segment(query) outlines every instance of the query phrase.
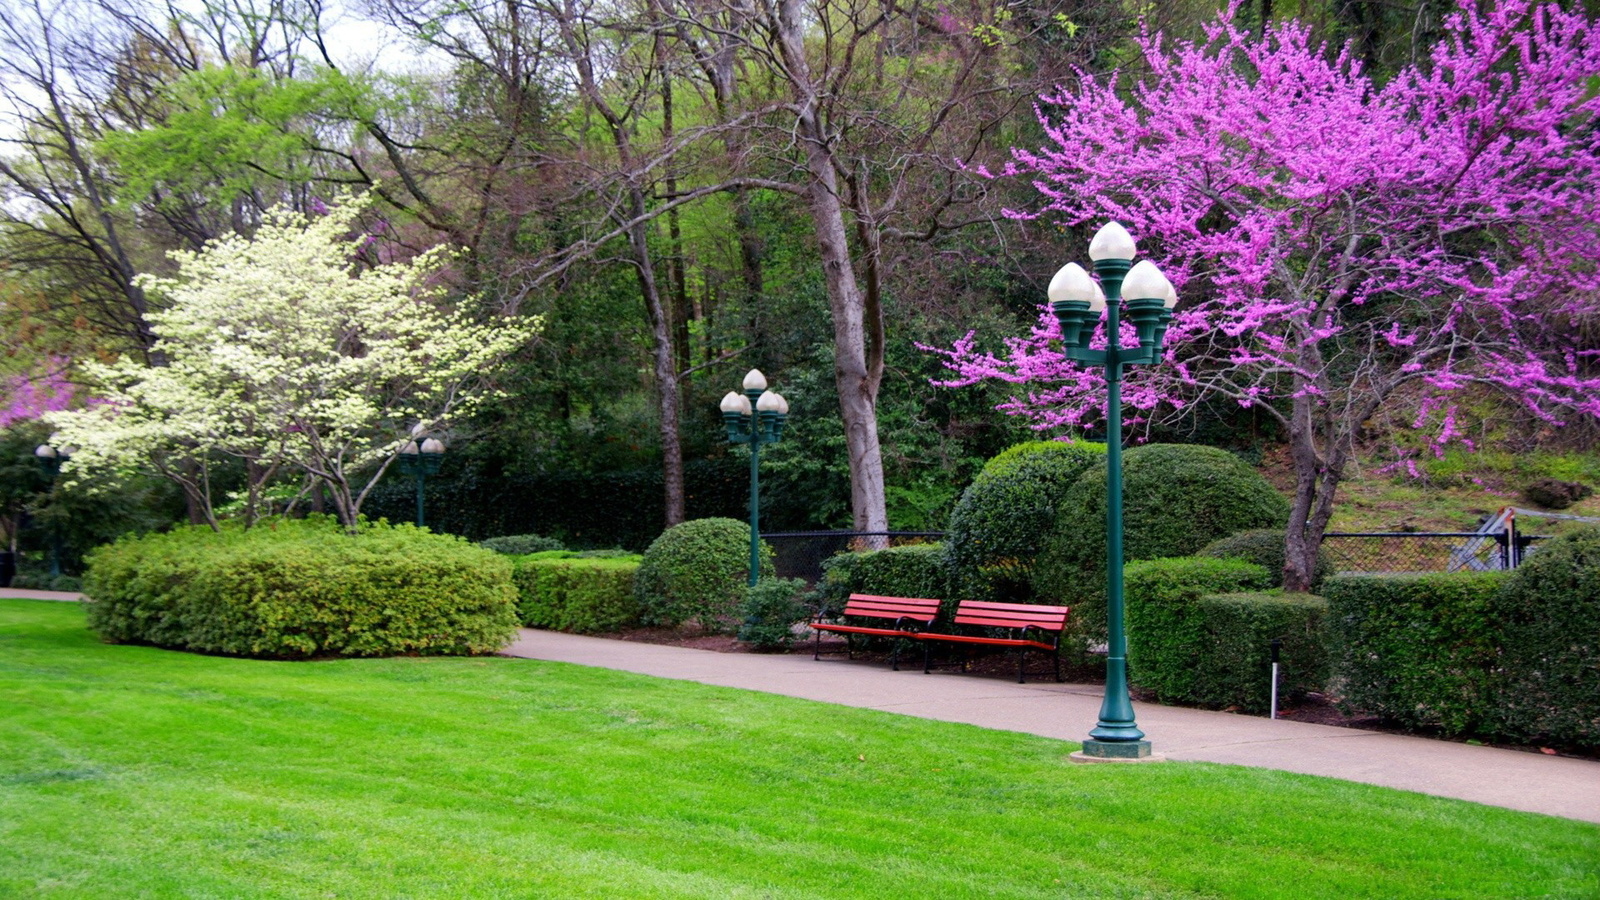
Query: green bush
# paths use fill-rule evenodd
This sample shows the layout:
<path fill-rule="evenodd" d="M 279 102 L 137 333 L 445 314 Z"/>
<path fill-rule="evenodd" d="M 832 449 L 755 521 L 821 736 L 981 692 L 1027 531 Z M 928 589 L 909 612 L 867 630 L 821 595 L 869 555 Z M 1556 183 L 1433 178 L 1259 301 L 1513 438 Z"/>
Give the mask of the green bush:
<path fill-rule="evenodd" d="M 523 555 L 541 552 L 565 550 L 565 546 L 559 539 L 533 534 L 523 534 L 521 535 L 509 535 L 491 538 L 479 542 L 479 546 L 498 553 L 510 555 Z"/>
<path fill-rule="evenodd" d="M 1130 681 L 1138 687 L 1151 691 L 1162 700 L 1221 707 L 1233 705 L 1255 707 L 1251 693 L 1234 689 L 1237 683 L 1249 682 L 1250 672 L 1234 680 L 1228 670 L 1251 658 L 1249 644 L 1257 639 L 1256 618 L 1252 611 L 1205 602 L 1206 597 L 1264 590 L 1271 581 L 1264 567 L 1240 560 L 1186 557 L 1130 563 L 1125 569 L 1126 620 Z M 1246 633 L 1235 635 L 1226 633 L 1228 627 L 1245 627 Z M 1285 635 L 1272 634 L 1261 641 Z"/>
<path fill-rule="evenodd" d="M 522 623 L 529 626 L 578 633 L 594 633 L 615 631 L 637 623 L 640 613 L 634 582 L 642 558 L 638 556 L 611 558 L 583 558 L 568 551 L 549 551 L 515 558 L 513 579 L 518 593 L 518 611 Z"/>
<path fill-rule="evenodd" d="M 1124 456 L 1124 560 L 1131 561 L 1189 556 L 1219 538 L 1247 529 L 1286 527 L 1289 503 L 1256 472 L 1226 450 L 1194 445 L 1153 444 L 1131 449 Z M 1102 465 L 1082 474 L 1059 503 L 1057 517 L 1034 568 L 1035 593 L 1044 602 L 1064 603 L 1074 608 L 1072 632 L 1064 641 L 1081 647 L 1105 640 L 1104 584 L 1106 493 L 1106 467 Z"/>
<path fill-rule="evenodd" d="M 1441 729 L 1450 734 L 1474 733 L 1480 728 L 1492 702 L 1490 679 L 1497 662 L 1500 627 L 1491 612 L 1496 595 L 1506 586 L 1505 573 L 1455 573 L 1401 576 L 1338 576 L 1327 579 L 1322 590 L 1330 605 L 1330 632 L 1336 688 L 1345 706 L 1386 718 L 1408 727 Z"/>
<path fill-rule="evenodd" d="M 946 599 L 952 610 L 944 545 L 932 543 L 840 554 L 823 562 L 824 577 L 816 588 L 820 605 L 835 611 L 842 609 L 850 594 L 857 593 L 885 596 Z"/>
<path fill-rule="evenodd" d="M 945 542 L 953 587 L 966 598 L 1026 603 L 1032 596 L 1031 578 L 1034 562 L 1055 522 L 1058 502 L 1085 471 L 1105 462 L 1104 444 L 1038 441 L 1015 445 L 991 459 L 963 493 L 950 518 Z"/>
<path fill-rule="evenodd" d="M 676 626 L 692 620 L 708 631 L 723 631 L 737 621 L 749 578 L 750 532 L 747 524 L 723 517 L 688 521 L 664 531 L 646 550 L 635 581 L 642 619 L 649 624 Z M 770 546 L 761 543 L 761 578 L 772 574 L 773 560 Z"/>
<path fill-rule="evenodd" d="M 77 576 L 67 575 L 52 576 L 48 574 L 17 574 L 12 580 L 10 588 L 76 593 L 82 591 L 83 579 Z"/>
<path fill-rule="evenodd" d="M 326 655 L 458 654 L 495 653 L 511 639 L 517 623 L 510 562 L 456 537 L 433 534 L 410 525 L 366 524 L 357 536 L 346 536 L 330 518 L 270 521 L 248 530 L 228 528 L 219 533 L 197 527 L 123 539 L 90 552 L 84 586 L 90 626 L 110 642 L 137 642 L 198 651 L 267 658 L 301 658 Z"/>
<path fill-rule="evenodd" d="M 738 640 L 752 644 L 759 651 L 784 651 L 792 645 L 796 637 L 794 626 L 810 617 L 811 609 L 805 601 L 806 583 L 801 579 L 762 578 L 755 586 L 748 587 L 744 608 L 744 620 L 738 632 Z"/>
<path fill-rule="evenodd" d="M 1272 587 L 1282 587 L 1285 561 L 1285 531 L 1278 529 L 1250 529 L 1233 534 L 1206 545 L 1195 555 L 1207 557 L 1243 559 L 1266 568 L 1272 580 Z M 1333 562 L 1324 549 L 1320 548 L 1313 576 L 1312 591 L 1317 592 L 1325 578 L 1335 574 Z"/>
<path fill-rule="evenodd" d="M 1506 589 L 1488 603 L 1487 617 L 1501 628 L 1499 663 L 1493 684 L 1494 704 L 1486 726 L 1495 735 L 1509 739 L 1591 750 L 1600 749 L 1600 530 L 1587 529 L 1539 544 L 1506 585 Z"/>

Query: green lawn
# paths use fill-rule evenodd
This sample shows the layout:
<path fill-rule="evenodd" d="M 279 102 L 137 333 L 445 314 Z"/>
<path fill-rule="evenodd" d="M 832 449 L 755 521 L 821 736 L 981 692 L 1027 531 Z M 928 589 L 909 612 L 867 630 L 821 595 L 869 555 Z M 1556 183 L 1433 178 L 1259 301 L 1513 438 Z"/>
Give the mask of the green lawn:
<path fill-rule="evenodd" d="M 1600 827 L 1331 780 L 1215 765 L 1077 766 L 1065 760 L 1074 745 L 1028 736 L 598 670 L 510 659 L 407 659 L 297 663 L 243 661 L 97 643 L 76 605 L 0 599 L 0 897 L 454 897 L 759 898 L 1508 897 L 1600 895 Z"/>

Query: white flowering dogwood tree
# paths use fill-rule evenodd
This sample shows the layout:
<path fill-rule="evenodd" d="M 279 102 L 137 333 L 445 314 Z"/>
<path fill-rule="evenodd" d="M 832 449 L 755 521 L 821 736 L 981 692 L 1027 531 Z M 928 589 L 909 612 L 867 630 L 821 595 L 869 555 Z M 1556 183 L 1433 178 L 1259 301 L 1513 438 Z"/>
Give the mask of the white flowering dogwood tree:
<path fill-rule="evenodd" d="M 252 237 L 223 237 L 198 252 L 174 252 L 177 274 L 169 278 L 141 276 L 140 286 L 163 306 L 150 316 L 157 335 L 152 365 L 126 358 L 107 364 L 85 363 L 105 402 L 50 416 L 62 443 L 76 446 L 69 469 L 152 470 L 176 482 L 213 528 L 219 525 L 213 486 L 214 467 L 227 459 L 242 461 L 249 476 L 243 498 L 247 522 L 259 514 L 263 489 L 292 476 L 307 488 L 324 485 L 345 528 L 354 530 L 363 501 L 419 423 L 427 429 L 466 412 L 494 392 L 484 375 L 539 330 L 538 319 L 476 321 L 464 311 L 449 309 L 435 279 L 451 253 L 440 247 L 409 260 L 370 265 L 361 261 L 370 239 L 357 225 L 367 201 L 360 197 L 342 199 L 314 217 L 280 209 L 271 213 Z"/>

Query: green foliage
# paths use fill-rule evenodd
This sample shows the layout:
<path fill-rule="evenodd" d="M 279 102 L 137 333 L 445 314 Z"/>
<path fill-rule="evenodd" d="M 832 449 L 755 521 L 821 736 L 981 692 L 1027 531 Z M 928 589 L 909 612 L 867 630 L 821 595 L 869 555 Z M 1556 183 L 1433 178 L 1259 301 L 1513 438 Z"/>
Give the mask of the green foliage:
<path fill-rule="evenodd" d="M 961 497 L 950 518 L 947 534 L 948 558 L 952 583 L 965 598 L 1025 602 L 1032 597 L 1031 572 L 1057 517 L 1057 507 L 1071 487 L 1091 466 L 1104 463 L 1105 446 L 1101 444 L 1037 441 L 1015 445 L 990 460 Z"/>
<path fill-rule="evenodd" d="M 12 579 L 11 588 L 77 593 L 83 591 L 83 579 L 77 576 L 67 575 L 52 576 L 48 574 L 18 574 Z"/>
<path fill-rule="evenodd" d="M 1229 679 L 1225 666 L 1238 664 L 1243 643 L 1254 639 L 1253 629 L 1236 636 L 1218 630 L 1239 626 L 1242 616 L 1201 602 L 1207 596 L 1259 591 L 1270 585 L 1270 576 L 1263 567 L 1242 560 L 1183 557 L 1129 563 L 1125 571 L 1126 624 L 1129 644 L 1129 668 L 1131 683 L 1154 692 L 1163 700 L 1219 706 L 1244 705 L 1236 692 L 1228 693 Z"/>
<path fill-rule="evenodd" d="M 857 593 L 885 596 L 944 599 L 951 610 L 957 600 L 951 598 L 943 544 L 930 543 L 838 554 L 823 563 L 824 577 L 816 588 L 822 605 L 829 610 L 841 610 L 850 594 Z"/>
<path fill-rule="evenodd" d="M 806 585 L 802 579 L 763 578 L 754 586 L 748 588 L 743 610 L 745 619 L 738 632 L 738 640 L 750 643 L 759 651 L 786 651 L 797 637 L 793 626 L 808 619 L 812 610 L 805 601 Z"/>
<path fill-rule="evenodd" d="M 1491 616 L 1492 603 L 1507 581 L 1504 573 L 1456 573 L 1409 576 L 1338 576 L 1325 580 L 1323 591 L 1330 604 L 1330 633 L 1337 689 L 1348 707 L 1385 717 L 1410 728 L 1437 728 L 1452 734 L 1472 733 L 1481 727 L 1492 703 L 1490 677 L 1496 664 L 1499 623 Z"/>
<path fill-rule="evenodd" d="M 1219 538 L 1247 529 L 1285 527 L 1290 505 L 1264 478 L 1227 451 L 1196 445 L 1153 444 L 1131 449 L 1124 454 L 1124 559 L 1130 561 L 1189 556 Z M 1102 466 L 1083 473 L 1059 503 L 1055 523 L 1034 568 L 1034 589 L 1043 602 L 1063 602 L 1074 609 L 1073 633 L 1080 644 L 1104 641 L 1106 468 Z"/>
<path fill-rule="evenodd" d="M 1206 545 L 1196 555 L 1208 557 L 1242 559 L 1267 568 L 1273 587 L 1282 587 L 1285 559 L 1285 534 L 1283 530 L 1267 529 L 1250 529 L 1233 534 Z M 1336 573 L 1334 565 L 1324 548 L 1319 548 L 1317 563 L 1313 574 L 1312 591 L 1318 591 L 1323 580 Z"/>
<path fill-rule="evenodd" d="M 566 550 L 565 546 L 559 539 L 533 534 L 522 534 L 520 535 L 508 535 L 491 538 L 478 542 L 479 546 L 498 553 L 513 555 L 523 555 L 551 551 Z"/>
<path fill-rule="evenodd" d="M 746 523 L 724 518 L 690 520 L 666 530 L 646 550 L 636 578 L 636 593 L 645 623 L 675 626 L 692 620 L 707 631 L 723 631 L 736 621 L 749 579 L 750 531 Z M 773 558 L 770 546 L 761 543 L 761 577 L 772 575 Z"/>
<path fill-rule="evenodd" d="M 594 633 L 615 631 L 636 623 L 639 618 L 639 602 L 635 594 L 635 579 L 642 557 L 632 555 L 613 558 L 581 558 L 569 551 L 549 551 L 515 558 L 513 578 L 518 594 L 518 613 L 524 625 L 577 633 Z"/>
<path fill-rule="evenodd" d="M 1493 734 L 1510 739 L 1593 749 L 1600 748 L 1600 529 L 1589 528 L 1545 542 L 1517 569 L 1506 589 L 1488 602 L 1487 617 L 1500 628 L 1500 644 L 1495 683 L 1496 701 L 1485 725 Z"/>
<path fill-rule="evenodd" d="M 84 584 L 90 626 L 110 642 L 135 642 L 205 652 L 268 658 L 301 658 L 326 655 L 475 654 L 496 652 L 511 639 L 516 622 L 510 562 L 454 537 L 431 534 L 408 525 L 365 524 L 358 535 L 346 535 L 326 516 L 303 520 L 279 520 L 247 530 L 229 527 L 220 532 L 194 527 L 120 540 L 91 552 Z"/>

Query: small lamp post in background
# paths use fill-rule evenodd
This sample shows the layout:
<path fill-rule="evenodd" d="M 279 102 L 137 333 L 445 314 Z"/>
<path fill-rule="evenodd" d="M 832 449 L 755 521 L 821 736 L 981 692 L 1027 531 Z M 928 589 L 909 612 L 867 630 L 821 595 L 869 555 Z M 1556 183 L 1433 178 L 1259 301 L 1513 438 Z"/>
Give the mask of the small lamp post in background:
<path fill-rule="evenodd" d="M 47 443 L 39 445 L 35 451 L 35 457 L 46 480 L 50 484 L 52 489 L 64 463 L 70 460 L 74 448 L 70 447 L 57 448 L 53 445 L 57 436 L 52 434 Z M 61 559 L 63 552 L 59 523 L 50 523 L 51 548 L 49 566 L 50 575 L 57 578 L 61 575 Z"/>
<path fill-rule="evenodd" d="M 424 507 L 424 490 L 426 477 L 439 474 L 446 446 L 434 437 L 423 437 L 426 431 L 420 425 L 413 428 L 412 437 L 400 450 L 399 462 L 402 473 L 412 476 L 415 481 L 416 506 L 415 523 L 419 528 L 425 526 Z"/>
<path fill-rule="evenodd" d="M 768 390 L 765 375 L 753 368 L 743 379 L 743 394 L 731 391 L 721 400 L 720 405 L 728 440 L 733 444 L 749 444 L 751 449 L 750 478 L 750 565 L 748 583 L 754 587 L 760 576 L 759 497 L 759 455 L 762 444 L 775 444 L 781 440 L 789 408 L 787 401 L 779 394 Z"/>
<path fill-rule="evenodd" d="M 1124 624 L 1121 383 L 1124 366 L 1157 363 L 1162 359 L 1163 342 L 1177 299 L 1173 286 L 1148 259 L 1135 265 L 1136 242 L 1120 224 L 1111 221 L 1095 235 L 1088 251 L 1101 282 L 1097 286 L 1082 267 L 1070 262 L 1053 277 L 1048 290 L 1052 311 L 1060 322 L 1064 355 L 1070 360 L 1104 367 L 1107 386 L 1107 602 L 1108 642 L 1106 686 L 1098 723 L 1076 757 L 1091 760 L 1133 760 L 1151 757 L 1150 743 L 1136 724 L 1127 681 L 1127 644 Z M 1136 328 L 1138 347 L 1122 347 L 1119 322 L 1125 293 L 1127 315 Z M 1102 310 L 1106 317 L 1106 349 L 1091 349 L 1090 342 Z"/>

